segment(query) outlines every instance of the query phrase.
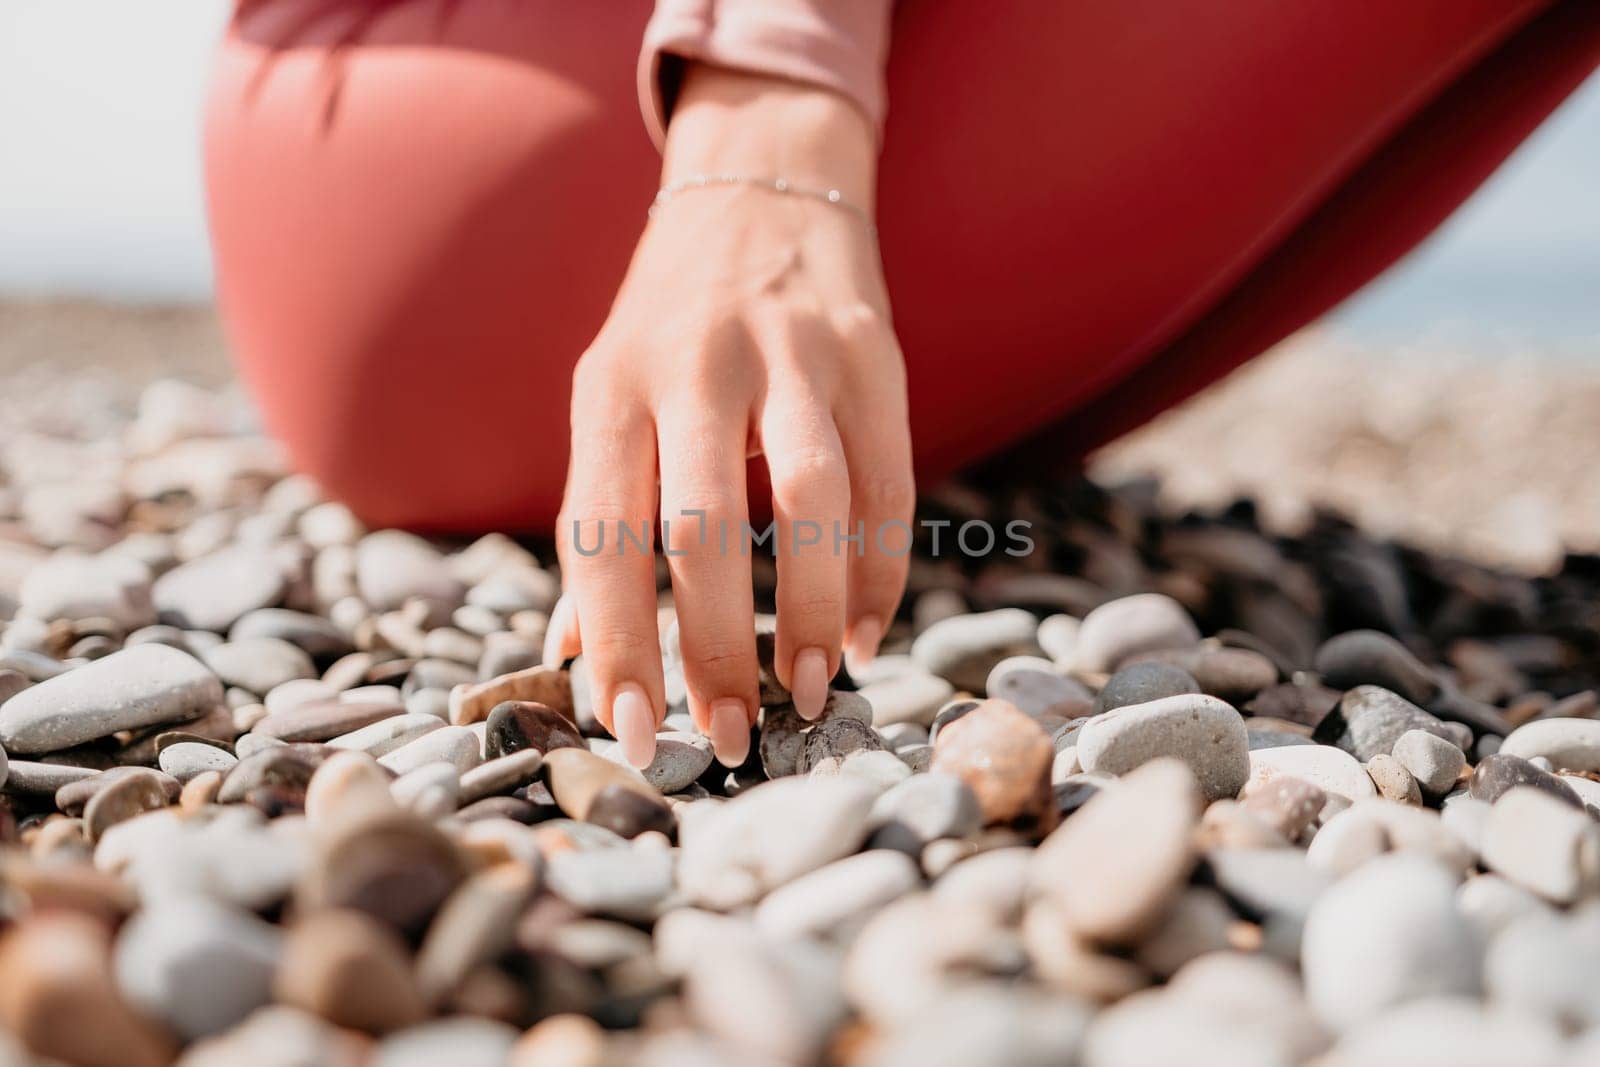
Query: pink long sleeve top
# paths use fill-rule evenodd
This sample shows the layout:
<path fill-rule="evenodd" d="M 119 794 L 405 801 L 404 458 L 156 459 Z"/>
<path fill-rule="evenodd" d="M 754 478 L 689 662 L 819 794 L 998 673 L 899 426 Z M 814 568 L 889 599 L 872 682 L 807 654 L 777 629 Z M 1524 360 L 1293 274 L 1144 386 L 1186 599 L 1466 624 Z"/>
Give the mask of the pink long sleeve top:
<path fill-rule="evenodd" d="M 838 91 L 861 108 L 880 129 L 886 109 L 883 67 L 887 59 L 891 0 L 658 0 L 645 33 L 639 67 L 639 86 L 644 116 L 653 140 L 660 148 L 685 60 L 699 60 L 725 67 L 788 78 Z"/>

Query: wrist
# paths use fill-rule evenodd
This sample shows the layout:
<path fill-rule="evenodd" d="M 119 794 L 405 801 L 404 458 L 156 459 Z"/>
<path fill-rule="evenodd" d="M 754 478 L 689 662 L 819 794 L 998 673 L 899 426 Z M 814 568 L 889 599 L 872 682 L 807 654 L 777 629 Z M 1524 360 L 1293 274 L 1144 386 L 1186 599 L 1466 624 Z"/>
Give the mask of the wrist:
<path fill-rule="evenodd" d="M 876 134 L 866 116 L 843 96 L 825 89 L 773 77 L 696 64 L 688 69 L 667 134 L 661 182 L 669 184 L 700 174 L 736 174 L 759 178 L 783 178 L 797 186 L 838 189 L 845 198 L 870 213 L 873 203 L 877 164 Z"/>

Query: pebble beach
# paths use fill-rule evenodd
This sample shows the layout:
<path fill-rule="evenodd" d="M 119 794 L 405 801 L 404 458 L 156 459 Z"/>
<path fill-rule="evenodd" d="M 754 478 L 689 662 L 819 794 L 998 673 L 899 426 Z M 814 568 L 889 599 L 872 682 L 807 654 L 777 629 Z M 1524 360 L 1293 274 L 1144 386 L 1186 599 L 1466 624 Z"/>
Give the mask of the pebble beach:
<path fill-rule="evenodd" d="M 548 545 L 498 534 L 448 543 L 369 527 L 288 467 L 218 363 L 196 354 L 178 382 L 159 343 L 148 366 L 14 358 L 15 340 L 0 349 L 0 828 L 0 1063 L 115 1065 L 943 1065 L 1586 1065 L 1600 1062 L 1600 570 L 1592 479 L 1600 375 L 1464 365 L 1420 402 L 1421 369 L 1375 380 L 1313 336 L 1095 457 L 1088 474 L 1000 496 L 960 484 L 924 494 L 925 519 L 1031 523 L 1032 554 L 920 559 L 882 654 L 856 677 L 841 671 L 820 717 L 802 720 L 772 669 L 771 617 L 759 619 L 762 712 L 743 765 L 722 767 L 687 715 L 670 592 L 661 592 L 661 639 L 671 705 L 650 767 L 634 771 L 595 720 L 585 661 L 540 662 L 544 632 L 562 584 Z M 758 608 L 770 611 L 776 572 L 756 561 Z M 1501 455 L 1532 426 L 1559 440 Z M 188 323 L 185 344 L 207 349 L 205 326 Z"/>

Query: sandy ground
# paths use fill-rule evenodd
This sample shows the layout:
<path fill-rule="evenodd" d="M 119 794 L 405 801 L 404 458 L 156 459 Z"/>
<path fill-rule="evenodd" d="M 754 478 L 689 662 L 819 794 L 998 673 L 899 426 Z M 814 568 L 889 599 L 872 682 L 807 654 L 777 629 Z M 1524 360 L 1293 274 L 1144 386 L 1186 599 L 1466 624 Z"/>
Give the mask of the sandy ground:
<path fill-rule="evenodd" d="M 1600 550 L 1600 360 L 1558 362 L 1534 356 L 1477 361 L 1446 352 L 1363 350 L 1314 331 L 1297 336 L 1226 381 L 1095 456 L 1090 473 L 1103 481 L 1155 474 L 1173 507 L 1215 508 L 1243 494 L 1258 498 L 1273 526 L 1291 533 L 1317 506 L 1342 511 L 1379 534 L 1524 570 L 1552 570 L 1564 549 Z M 165 376 L 217 387 L 232 380 L 214 313 L 206 308 L 131 308 L 80 302 L 0 303 L 0 439 L 24 429 L 90 435 L 99 421 L 131 410 L 144 384 Z"/>

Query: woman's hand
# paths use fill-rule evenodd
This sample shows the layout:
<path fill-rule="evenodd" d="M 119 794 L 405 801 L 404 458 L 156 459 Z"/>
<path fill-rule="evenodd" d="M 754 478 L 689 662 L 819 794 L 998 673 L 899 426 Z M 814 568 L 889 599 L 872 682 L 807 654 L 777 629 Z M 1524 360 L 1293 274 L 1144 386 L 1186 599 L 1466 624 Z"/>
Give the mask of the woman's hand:
<path fill-rule="evenodd" d="M 609 318 L 575 370 L 571 462 L 558 534 L 567 594 L 551 623 L 546 662 L 584 651 L 592 673 L 596 713 L 637 767 L 649 764 L 665 706 L 653 558 L 649 531 L 658 509 L 664 522 L 690 711 L 725 765 L 742 763 L 759 705 L 745 459 L 763 453 L 770 472 L 778 541 L 776 672 L 806 719 L 819 715 L 846 639 L 852 664 L 871 659 L 902 594 L 914 497 L 903 363 L 893 333 L 876 247 L 863 219 L 836 204 L 744 185 L 718 185 L 684 191 L 663 204 L 646 228 Z M 697 66 L 687 75 L 668 135 L 662 184 L 701 173 L 787 179 L 796 188 L 838 189 L 846 201 L 870 213 L 876 165 L 875 133 L 854 106 L 827 90 Z"/>

